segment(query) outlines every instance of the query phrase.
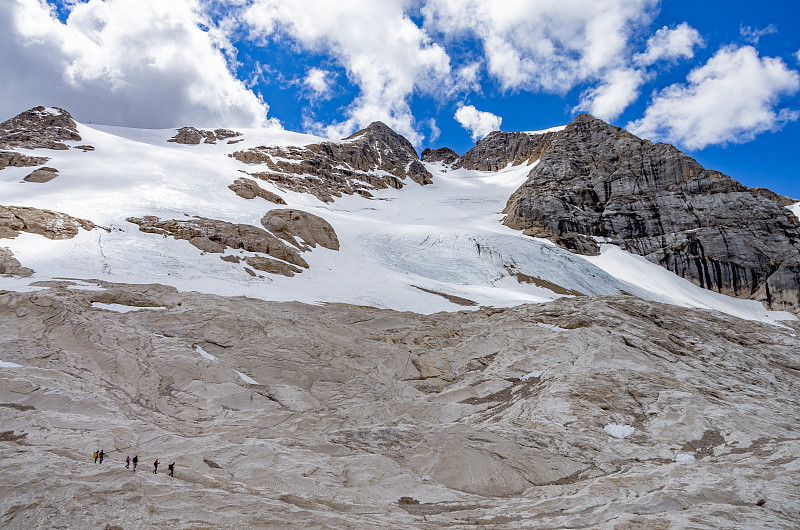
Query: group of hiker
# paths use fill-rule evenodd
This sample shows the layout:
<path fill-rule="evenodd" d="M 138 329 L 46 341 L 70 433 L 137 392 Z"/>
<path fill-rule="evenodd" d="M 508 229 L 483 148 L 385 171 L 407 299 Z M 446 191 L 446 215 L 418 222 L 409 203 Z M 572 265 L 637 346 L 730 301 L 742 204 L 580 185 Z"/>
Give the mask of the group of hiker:
<path fill-rule="evenodd" d="M 130 470 L 130 464 L 133 463 L 133 469 L 134 473 L 139 462 L 138 455 L 135 455 L 132 460 L 128 454 L 125 461 L 126 463 L 125 468 Z M 102 464 L 105 454 L 102 449 L 94 452 L 93 456 L 95 463 L 99 463 Z M 168 465 L 169 474 L 170 478 L 174 476 L 174 472 L 175 462 Z M 158 467 L 160 463 L 158 459 L 153 462 L 154 468 L 152 472 L 153 474 L 157 474 Z"/>

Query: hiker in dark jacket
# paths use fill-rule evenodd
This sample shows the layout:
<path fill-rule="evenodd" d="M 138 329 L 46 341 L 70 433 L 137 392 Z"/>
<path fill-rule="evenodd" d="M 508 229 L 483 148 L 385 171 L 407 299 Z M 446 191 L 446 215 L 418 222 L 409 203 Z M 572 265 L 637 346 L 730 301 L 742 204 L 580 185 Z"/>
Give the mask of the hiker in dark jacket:
<path fill-rule="evenodd" d="M 175 464 L 174 462 L 168 465 L 169 472 L 169 476 L 172 477 L 174 476 L 174 468 Z"/>
<path fill-rule="evenodd" d="M 99 453 L 99 463 L 102 464 L 105 452 L 101 449 Z"/>
<path fill-rule="evenodd" d="M 153 474 L 157 474 L 157 470 L 159 463 L 160 462 L 156 459 L 154 462 L 154 467 Z"/>
<path fill-rule="evenodd" d="M 133 459 L 132 460 L 133 466 L 133 470 L 135 473 L 138 462 L 138 455 L 135 455 Z"/>

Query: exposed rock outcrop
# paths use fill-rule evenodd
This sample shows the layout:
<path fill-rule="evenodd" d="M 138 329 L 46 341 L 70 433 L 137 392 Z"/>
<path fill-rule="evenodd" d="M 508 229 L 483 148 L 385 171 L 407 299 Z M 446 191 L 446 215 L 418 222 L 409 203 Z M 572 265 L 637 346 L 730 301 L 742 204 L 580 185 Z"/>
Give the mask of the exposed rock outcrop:
<path fill-rule="evenodd" d="M 706 169 L 671 145 L 649 142 L 585 114 L 576 118 L 564 131 L 557 133 L 524 185 L 512 195 L 506 207 L 506 225 L 533 235 L 572 240 L 591 247 L 586 236 L 603 237 L 631 252 L 638 254 L 703 287 L 726 294 L 762 301 L 769 309 L 800 310 L 800 232 L 798 221 L 784 205 L 792 201 L 766 190 L 753 190 L 716 171 Z"/>
<path fill-rule="evenodd" d="M 129 222 L 139 225 L 139 229 L 143 232 L 172 236 L 177 239 L 187 240 L 193 245 L 203 251 L 213 253 L 222 253 L 227 247 L 265 254 L 299 267 L 308 268 L 308 264 L 295 249 L 290 247 L 277 237 L 262 229 L 248 224 L 235 224 L 220 220 L 197 217 L 185 220 L 160 220 L 154 216 L 146 216 L 141 218 L 127 218 Z"/>
<path fill-rule="evenodd" d="M 266 171 L 252 172 L 252 176 L 273 182 L 281 188 L 304 193 L 310 193 L 325 202 L 331 202 L 334 197 L 356 193 L 371 198 L 370 190 L 403 187 L 406 177 L 421 185 L 431 184 L 432 176 L 419 161 L 417 154 L 410 142 L 381 122 L 374 122 L 365 129 L 358 132 L 341 142 L 327 142 L 299 147 L 285 147 L 263 146 L 236 152 L 228 155 L 247 164 L 257 164 L 266 166 Z"/>
<path fill-rule="evenodd" d="M 278 195 L 262 188 L 254 180 L 242 177 L 237 179 L 231 185 L 227 186 L 238 195 L 243 198 L 248 199 L 253 199 L 256 197 L 261 197 L 268 201 L 278 204 L 284 205 L 286 204 L 285 200 Z"/>
<path fill-rule="evenodd" d="M 174 137 L 168 140 L 168 142 L 193 145 L 203 142 L 209 144 L 214 144 L 218 141 L 239 136 L 242 134 L 228 129 L 201 130 L 194 127 L 182 127 Z"/>
<path fill-rule="evenodd" d="M 68 112 L 59 108 L 38 106 L 22 113 L 0 124 L 0 149 L 6 149 L 25 148 L 29 149 L 44 148 L 58 150 L 65 150 L 69 148 L 63 141 L 78 141 L 82 139 L 77 130 L 77 125 Z"/>
<path fill-rule="evenodd" d="M 560 135 L 562 131 L 541 133 L 511 132 L 495 131 L 490 133 L 462 156 L 453 164 L 453 168 L 461 168 L 485 171 L 496 171 L 505 167 L 510 164 L 517 165 L 525 163 L 532 163 L 541 158 L 554 139 Z"/>
<path fill-rule="evenodd" d="M 35 170 L 31 173 L 22 179 L 27 182 L 44 183 L 48 182 L 58 176 L 58 170 L 54 168 L 48 167 L 42 167 Z"/>
<path fill-rule="evenodd" d="M 88 231 L 99 227 L 90 221 L 73 217 L 63 213 L 29 207 L 7 206 L 0 206 L 0 238 L 14 238 L 22 232 L 27 232 L 41 235 L 49 239 L 55 240 L 70 239 L 76 235 L 81 227 Z"/>
<path fill-rule="evenodd" d="M 796 420 L 800 416 L 798 322 L 786 322 L 790 329 L 626 297 L 582 297 L 550 303 L 425 315 L 341 304 L 308 305 L 189 293 L 155 285 L 128 286 L 101 282 L 95 291 L 65 281 L 34 292 L 0 292 L 0 477 L 0 526 L 12 529 L 45 528 L 597 528 L 618 530 L 696 528 L 796 528 L 800 506 L 796 474 L 800 459 Z M 154 458 L 176 463 L 174 477 L 147 472 Z M 91 463 L 90 452 L 103 448 L 107 459 L 102 465 Z M 139 471 L 124 469 L 126 455 L 140 457 Z M 97 303 L 129 305 L 125 314 L 98 307 Z M 619 439 L 608 432 L 614 426 L 627 428 Z"/>
<path fill-rule="evenodd" d="M 48 157 L 30 156 L 11 151 L 0 151 L 0 171 L 6 167 L 32 167 L 41 165 L 50 160 Z"/>
<path fill-rule="evenodd" d="M 30 268 L 24 267 L 21 264 L 14 256 L 12 251 L 6 247 L 0 247 L 0 274 L 5 275 L 13 275 L 17 276 L 28 277 L 32 275 L 34 271 Z"/>
<path fill-rule="evenodd" d="M 305 250 L 315 248 L 317 244 L 325 248 L 333 250 L 339 250 L 339 241 L 334 229 L 325 219 L 301 210 L 291 209 L 270 210 L 261 220 L 262 225 L 269 231 L 300 249 Z M 296 237 L 302 238 L 302 245 L 297 242 Z"/>
<path fill-rule="evenodd" d="M 421 160 L 427 162 L 442 162 L 445 164 L 451 164 L 457 160 L 460 156 L 454 151 L 447 147 L 442 147 L 434 150 L 430 149 L 424 149 L 421 154 Z"/>

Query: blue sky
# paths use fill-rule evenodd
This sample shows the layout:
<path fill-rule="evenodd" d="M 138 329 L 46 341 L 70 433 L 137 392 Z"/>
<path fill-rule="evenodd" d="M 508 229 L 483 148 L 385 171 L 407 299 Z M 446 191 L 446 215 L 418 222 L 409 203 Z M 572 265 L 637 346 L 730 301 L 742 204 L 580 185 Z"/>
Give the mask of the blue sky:
<path fill-rule="evenodd" d="M 777 0 L 768 2 L 659 0 L 399 0 L 296 0 L 98 0 L 82 1 L 0 0 L 0 64 L 6 81 L 0 89 L 0 109 L 3 119 L 37 104 L 59 105 L 71 111 L 80 121 L 143 127 L 174 127 L 188 124 L 242 126 L 261 124 L 340 138 L 378 118 L 409 138 L 417 148 L 449 146 L 461 154 L 490 130 L 536 130 L 564 124 L 584 110 L 646 138 L 673 143 L 706 166 L 723 171 L 744 183 L 800 198 L 800 185 L 793 147 L 800 142 L 800 31 L 800 8 L 795 1 Z"/>

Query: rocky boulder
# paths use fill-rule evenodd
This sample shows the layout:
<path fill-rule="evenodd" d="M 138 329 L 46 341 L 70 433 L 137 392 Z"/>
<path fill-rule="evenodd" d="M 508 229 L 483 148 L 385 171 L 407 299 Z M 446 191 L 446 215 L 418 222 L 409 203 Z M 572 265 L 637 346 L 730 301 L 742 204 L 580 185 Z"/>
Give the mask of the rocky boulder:
<path fill-rule="evenodd" d="M 784 205 L 793 201 L 766 190 L 754 190 L 716 171 L 706 169 L 671 145 L 644 140 L 584 113 L 563 130 L 555 135 L 525 184 L 507 202 L 505 224 L 533 235 L 586 240 L 586 235 L 605 238 L 629 251 L 640 255 L 705 288 L 730 295 L 762 301 L 769 309 L 800 311 L 800 229 L 798 220 Z"/>
<path fill-rule="evenodd" d="M 22 179 L 27 182 L 44 183 L 48 182 L 58 176 L 58 170 L 54 168 L 48 167 L 42 167 L 35 170 L 31 173 Z"/>
<path fill-rule="evenodd" d="M 299 147 L 262 146 L 233 153 L 229 156 L 248 164 L 266 165 L 266 170 L 250 174 L 259 178 L 271 181 L 282 188 L 303 193 L 310 193 L 325 202 L 331 202 L 334 197 L 357 193 L 366 197 L 372 197 L 371 190 L 403 187 L 406 177 L 423 186 L 432 183 L 432 176 L 419 161 L 417 154 L 410 142 L 381 122 L 375 122 L 341 142 L 326 142 Z"/>
<path fill-rule="evenodd" d="M 424 149 L 421 154 L 421 160 L 427 162 L 442 162 L 445 164 L 451 164 L 457 160 L 460 156 L 454 151 L 447 147 L 443 147 L 434 150 L 430 149 Z"/>
<path fill-rule="evenodd" d="M 0 247 L 0 275 L 13 275 L 17 276 L 28 277 L 33 274 L 33 270 L 22 266 L 20 262 L 15 258 L 12 251 L 6 247 Z"/>
<path fill-rule="evenodd" d="M 70 239 L 76 235 L 81 227 L 88 231 L 98 227 L 90 221 L 73 217 L 63 213 L 29 207 L 7 206 L 0 206 L 0 238 L 14 238 L 22 232 L 27 232 L 41 235 L 52 240 Z"/>
<path fill-rule="evenodd" d="M 69 147 L 63 141 L 80 141 L 82 137 L 78 134 L 77 125 L 68 112 L 59 108 L 38 106 L 22 113 L 0 124 L 0 149 L 28 148 L 27 149 L 43 148 L 59 150 L 65 150 Z"/>
<path fill-rule="evenodd" d="M 325 248 L 333 250 L 339 250 L 339 241 L 334 229 L 325 219 L 301 210 L 291 209 L 270 210 L 261 220 L 262 225 L 272 233 L 301 249 L 315 248 L 317 244 Z M 303 240 L 303 246 L 296 241 L 296 236 Z"/>
<path fill-rule="evenodd" d="M 541 158 L 555 138 L 560 135 L 562 131 L 541 133 L 511 132 L 494 131 L 489 134 L 463 155 L 456 161 L 453 167 L 485 171 L 496 171 L 505 167 L 510 164 L 517 165 L 525 163 L 532 163 Z"/>
<path fill-rule="evenodd" d="M 254 180 L 242 177 L 235 180 L 232 184 L 227 187 L 239 196 L 246 199 L 253 199 L 257 197 L 261 197 L 268 201 L 278 204 L 284 205 L 286 204 L 285 200 L 278 195 L 260 187 Z"/>

